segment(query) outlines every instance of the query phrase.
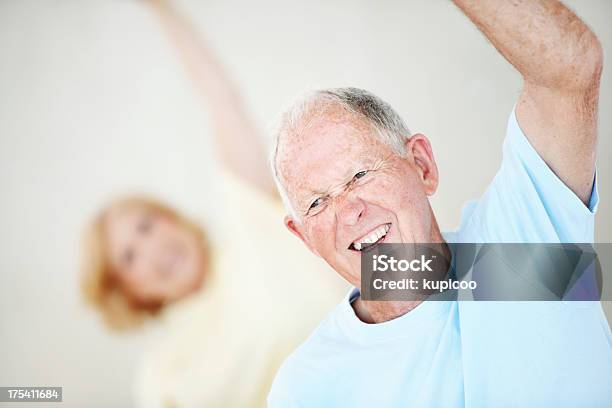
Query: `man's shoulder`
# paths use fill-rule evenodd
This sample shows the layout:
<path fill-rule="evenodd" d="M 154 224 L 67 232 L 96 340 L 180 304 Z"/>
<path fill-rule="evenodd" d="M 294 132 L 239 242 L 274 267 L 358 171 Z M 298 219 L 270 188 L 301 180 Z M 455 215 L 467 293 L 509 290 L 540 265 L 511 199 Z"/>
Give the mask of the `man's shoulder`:
<path fill-rule="evenodd" d="M 291 405 L 290 402 L 296 400 L 305 401 L 317 394 L 324 394 L 320 391 L 328 382 L 327 374 L 338 371 L 334 368 L 336 358 L 345 342 L 342 341 L 345 336 L 338 324 L 338 316 L 342 311 L 339 305 L 326 317 L 310 335 L 283 363 L 276 375 L 268 399 L 269 406 L 284 406 Z"/>
<path fill-rule="evenodd" d="M 513 109 L 510 115 L 503 145 L 503 154 L 501 166 L 480 198 L 467 204 L 462 211 L 460 227 L 454 237 L 460 242 L 593 242 L 594 216 L 598 201 L 597 185 L 594 177 L 591 197 L 587 205 L 557 176 L 531 144 L 519 126 Z"/>
<path fill-rule="evenodd" d="M 340 307 L 335 307 L 328 315 L 315 329 L 309 336 L 285 361 L 280 369 L 279 374 L 283 374 L 290 377 L 298 373 L 300 376 L 307 375 L 309 370 L 315 372 L 319 371 L 317 366 L 324 366 L 330 362 L 326 357 L 337 351 L 340 344 L 345 336 L 338 324 L 338 318 L 342 311 Z"/>
<path fill-rule="evenodd" d="M 481 242 L 484 240 L 483 235 L 483 230 L 481 222 L 475 213 L 480 203 L 478 200 L 470 200 L 463 205 L 461 212 L 460 221 L 459 225 L 456 229 L 443 232 L 443 236 L 447 243 L 475 242 Z"/>

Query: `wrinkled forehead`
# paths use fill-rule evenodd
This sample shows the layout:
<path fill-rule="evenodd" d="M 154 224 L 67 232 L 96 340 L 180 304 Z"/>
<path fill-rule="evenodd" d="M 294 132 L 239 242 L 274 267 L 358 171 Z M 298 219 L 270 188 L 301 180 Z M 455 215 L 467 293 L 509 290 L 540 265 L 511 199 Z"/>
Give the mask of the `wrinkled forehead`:
<path fill-rule="evenodd" d="M 380 141 L 373 126 L 363 118 L 355 114 L 342 110 L 331 109 L 324 114 L 305 120 L 301 127 L 287 134 L 279 141 L 276 165 L 282 182 L 293 204 L 298 204 L 306 198 L 315 194 L 323 194 L 329 189 L 351 177 L 361 167 L 390 153 L 391 149 Z"/>

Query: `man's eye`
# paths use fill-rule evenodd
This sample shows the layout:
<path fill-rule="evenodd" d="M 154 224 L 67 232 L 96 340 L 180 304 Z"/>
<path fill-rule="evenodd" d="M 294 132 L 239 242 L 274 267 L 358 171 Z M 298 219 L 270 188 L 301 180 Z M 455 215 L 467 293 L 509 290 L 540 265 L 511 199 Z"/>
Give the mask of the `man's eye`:
<path fill-rule="evenodd" d="M 368 172 L 367 170 L 363 170 L 358 172 L 354 175 L 354 179 L 357 180 L 363 178 Z"/>
<path fill-rule="evenodd" d="M 309 210 L 315 209 L 317 207 L 322 204 L 323 200 L 324 199 L 320 197 L 318 198 L 312 202 L 309 208 Z"/>
<path fill-rule="evenodd" d="M 326 201 L 328 197 L 319 197 L 311 203 L 306 213 L 306 215 L 315 215 L 324 210 L 326 206 Z"/>

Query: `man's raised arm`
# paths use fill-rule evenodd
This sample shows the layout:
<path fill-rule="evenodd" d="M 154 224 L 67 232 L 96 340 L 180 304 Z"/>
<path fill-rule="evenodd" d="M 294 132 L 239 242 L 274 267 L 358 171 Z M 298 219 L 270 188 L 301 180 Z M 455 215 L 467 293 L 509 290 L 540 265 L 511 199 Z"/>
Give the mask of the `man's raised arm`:
<path fill-rule="evenodd" d="M 457 5 L 480 29 L 499 51 L 521 74 L 524 80 L 523 89 L 516 108 L 517 121 L 538 153 L 560 179 L 587 205 L 590 198 L 595 166 L 597 126 L 597 114 L 600 79 L 603 62 L 603 55 L 600 43 L 595 35 L 572 11 L 556 0 L 453 0 Z"/>

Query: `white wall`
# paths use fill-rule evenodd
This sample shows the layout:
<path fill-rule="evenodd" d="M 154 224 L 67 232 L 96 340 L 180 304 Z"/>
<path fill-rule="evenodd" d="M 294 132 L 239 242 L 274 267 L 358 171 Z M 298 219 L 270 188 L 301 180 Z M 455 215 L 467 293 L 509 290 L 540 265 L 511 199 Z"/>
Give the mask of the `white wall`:
<path fill-rule="evenodd" d="M 78 237 L 84 221 L 106 200 L 122 192 L 137 190 L 155 193 L 214 225 L 215 201 L 206 113 L 154 18 L 140 1 L 0 1 L 0 228 L 0 385 L 63 385 L 65 406 L 130 406 L 130 381 L 143 342 L 142 336 L 109 336 L 91 312 L 83 309 L 76 288 Z M 294 2 L 271 0 L 250 1 L 180 1 L 235 76 L 253 113 L 263 127 L 296 92 L 309 87 L 351 85 L 368 88 L 386 99 L 403 114 L 412 130 L 424 133 L 431 138 L 441 174 L 441 185 L 433 204 L 443 230 L 455 227 L 463 201 L 479 196 L 498 167 L 506 120 L 519 92 L 519 77 L 449 1 L 324 1 Z M 599 153 L 599 184 L 601 196 L 596 235 L 598 241 L 612 241 L 612 107 L 611 64 L 605 65 L 602 84 Z M 612 55 L 612 3 L 606 0 L 574 1 L 569 2 L 599 35 L 607 55 Z"/>

